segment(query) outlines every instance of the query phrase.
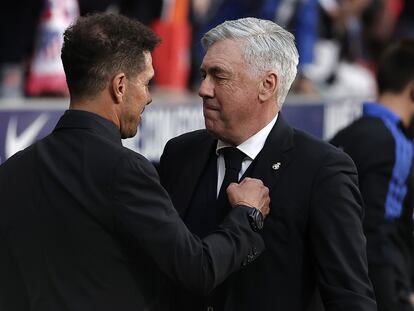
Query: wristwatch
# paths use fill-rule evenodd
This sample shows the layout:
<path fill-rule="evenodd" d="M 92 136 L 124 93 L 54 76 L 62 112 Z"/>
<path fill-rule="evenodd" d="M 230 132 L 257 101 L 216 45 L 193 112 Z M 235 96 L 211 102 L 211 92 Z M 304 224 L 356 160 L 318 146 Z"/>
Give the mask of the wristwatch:
<path fill-rule="evenodd" d="M 257 232 L 262 230 L 263 228 L 264 223 L 264 219 L 262 214 L 259 209 L 253 208 L 249 208 L 250 210 L 248 214 L 250 224 L 253 231 Z"/>

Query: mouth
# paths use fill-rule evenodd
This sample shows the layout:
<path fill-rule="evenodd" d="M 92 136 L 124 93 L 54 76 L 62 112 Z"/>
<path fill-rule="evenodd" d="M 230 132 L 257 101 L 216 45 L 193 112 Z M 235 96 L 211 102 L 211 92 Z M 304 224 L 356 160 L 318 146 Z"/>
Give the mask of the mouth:
<path fill-rule="evenodd" d="M 209 110 L 218 111 L 219 109 L 220 108 L 212 104 L 205 102 L 203 102 L 203 109 L 205 110 Z"/>

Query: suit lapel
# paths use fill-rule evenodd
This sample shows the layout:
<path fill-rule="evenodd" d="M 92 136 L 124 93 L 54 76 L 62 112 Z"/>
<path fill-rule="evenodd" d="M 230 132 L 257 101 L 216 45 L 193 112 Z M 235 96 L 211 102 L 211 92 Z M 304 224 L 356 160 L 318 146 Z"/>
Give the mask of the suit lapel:
<path fill-rule="evenodd" d="M 293 129 L 286 123 L 280 112 L 277 121 L 270 133 L 263 148 L 252 164 L 252 169 L 247 171 L 245 175 L 260 179 L 261 179 L 266 186 L 270 189 L 272 189 L 283 172 L 290 163 L 291 158 L 289 152 L 293 147 Z"/>
<path fill-rule="evenodd" d="M 190 204 L 193 193 L 204 170 L 208 162 L 209 158 L 214 152 L 216 147 L 217 141 L 206 132 L 200 141 L 195 143 L 191 152 L 187 153 L 183 163 L 181 171 L 182 173 L 182 178 L 180 183 L 172 189 L 176 189 L 177 206 L 176 207 L 181 217 L 183 217 Z"/>
<path fill-rule="evenodd" d="M 289 126 L 280 112 L 277 121 L 270 133 L 263 148 L 252 164 L 251 168 L 246 171 L 245 176 L 261 179 L 268 188 L 272 189 L 280 176 L 289 164 L 291 159 L 288 152 L 293 148 L 293 129 Z M 194 143 L 192 151 L 183 158 L 181 173 L 182 173 L 182 182 L 171 188 L 176 190 L 176 207 L 181 217 L 183 217 L 190 204 L 193 193 L 204 170 L 208 162 L 209 158 L 215 151 L 217 140 L 206 132 L 199 141 Z"/>

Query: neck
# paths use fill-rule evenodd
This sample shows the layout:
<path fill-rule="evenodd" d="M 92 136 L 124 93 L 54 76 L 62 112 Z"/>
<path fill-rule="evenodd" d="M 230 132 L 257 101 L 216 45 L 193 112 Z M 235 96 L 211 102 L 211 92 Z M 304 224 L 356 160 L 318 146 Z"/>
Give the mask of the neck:
<path fill-rule="evenodd" d="M 413 103 L 407 97 L 402 94 L 384 93 L 379 96 L 378 100 L 380 104 L 381 104 L 399 116 L 403 124 L 406 129 L 408 127 L 412 117 L 412 110 L 411 106 Z"/>
<path fill-rule="evenodd" d="M 69 109 L 87 111 L 98 115 L 110 121 L 115 124 L 120 129 L 120 123 L 119 119 L 117 115 L 113 109 L 114 106 L 109 104 L 102 98 L 98 97 L 96 98 L 88 99 L 72 100 L 71 98 Z"/>

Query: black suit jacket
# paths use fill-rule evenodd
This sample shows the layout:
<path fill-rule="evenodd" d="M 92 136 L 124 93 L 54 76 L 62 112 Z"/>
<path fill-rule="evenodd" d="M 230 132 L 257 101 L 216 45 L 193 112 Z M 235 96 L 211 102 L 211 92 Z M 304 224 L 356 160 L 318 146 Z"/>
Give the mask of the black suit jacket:
<path fill-rule="evenodd" d="M 32 310 L 37 311 L 88 310 L 152 310 L 164 301 L 160 289 L 159 269 L 181 285 L 200 293 L 207 293 L 230 273 L 241 266 L 243 261 L 254 253 L 262 251 L 264 246 L 261 237 L 250 229 L 246 207 L 236 208 L 215 233 L 201 241 L 189 232 L 174 209 L 166 192 L 160 185 L 155 169 L 144 157 L 122 146 L 119 130 L 110 122 L 89 112 L 70 110 L 61 118 L 52 134 L 11 158 L 0 166 L 0 310 Z"/>
<path fill-rule="evenodd" d="M 357 174 L 354 164 L 346 154 L 333 147 L 289 126 L 280 114 L 262 150 L 254 161 L 254 168 L 250 176 L 262 179 L 265 185 L 270 188 L 271 204 L 271 211 L 265 222 L 263 236 L 267 250 L 251 265 L 231 276 L 229 280 L 229 292 L 226 299 L 225 310 L 262 310 L 303 311 L 309 306 L 311 298 L 318 286 L 327 310 L 368 311 L 376 309 L 371 283 L 368 277 L 364 235 L 361 222 L 363 214 L 361 198 L 357 183 Z M 160 164 L 160 178 L 181 216 L 185 215 L 195 187 L 211 151 L 215 149 L 216 141 L 205 129 L 180 136 L 167 143 Z"/>

